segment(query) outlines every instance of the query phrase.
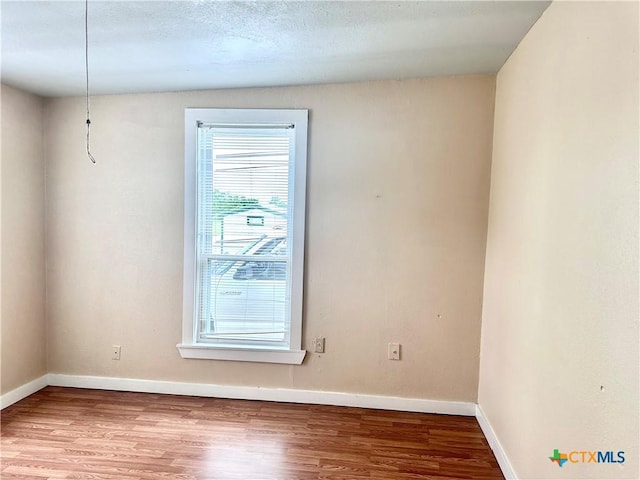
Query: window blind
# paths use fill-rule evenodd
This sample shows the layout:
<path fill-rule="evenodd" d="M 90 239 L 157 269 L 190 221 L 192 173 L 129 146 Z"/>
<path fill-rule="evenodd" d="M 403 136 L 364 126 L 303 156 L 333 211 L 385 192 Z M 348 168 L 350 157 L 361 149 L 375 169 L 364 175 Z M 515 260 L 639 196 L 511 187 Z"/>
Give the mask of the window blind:
<path fill-rule="evenodd" d="M 197 301 L 198 320 L 197 329 L 199 341 L 204 342 L 285 345 L 289 343 L 291 284 L 291 246 L 290 229 L 292 209 L 295 130 L 292 125 L 233 125 L 199 124 L 197 138 L 197 216 L 196 239 L 198 296 Z"/>

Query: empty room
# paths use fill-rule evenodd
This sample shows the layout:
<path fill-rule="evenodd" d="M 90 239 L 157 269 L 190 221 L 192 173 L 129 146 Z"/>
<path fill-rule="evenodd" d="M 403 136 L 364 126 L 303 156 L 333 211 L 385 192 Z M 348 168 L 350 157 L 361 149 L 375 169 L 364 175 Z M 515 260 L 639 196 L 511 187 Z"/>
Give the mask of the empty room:
<path fill-rule="evenodd" d="M 499 479 L 638 479 L 640 475 L 640 187 L 640 2 L 634 1 L 234 1 L 0 0 L 1 37 L 0 290 L 0 478 L 5 479 Z"/>

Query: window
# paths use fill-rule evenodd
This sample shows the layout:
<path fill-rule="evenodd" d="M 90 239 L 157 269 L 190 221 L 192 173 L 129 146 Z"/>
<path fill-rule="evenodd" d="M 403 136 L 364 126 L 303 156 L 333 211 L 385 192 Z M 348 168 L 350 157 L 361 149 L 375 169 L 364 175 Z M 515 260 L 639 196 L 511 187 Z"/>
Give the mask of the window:
<path fill-rule="evenodd" d="M 306 352 L 301 348 L 307 132 L 307 110 L 187 109 L 185 115 L 185 195 L 183 339 L 177 346 L 183 358 L 198 358 L 300 364 Z"/>
<path fill-rule="evenodd" d="M 248 215 L 246 219 L 247 225 L 264 226 L 264 216 Z"/>

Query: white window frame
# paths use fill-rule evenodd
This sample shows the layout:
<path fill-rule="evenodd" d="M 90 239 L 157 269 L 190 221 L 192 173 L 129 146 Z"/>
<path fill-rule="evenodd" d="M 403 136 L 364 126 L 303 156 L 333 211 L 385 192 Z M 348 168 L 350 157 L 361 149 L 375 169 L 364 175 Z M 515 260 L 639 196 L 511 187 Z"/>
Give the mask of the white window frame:
<path fill-rule="evenodd" d="M 225 360 L 292 364 L 301 364 L 307 351 L 302 349 L 302 318 L 306 180 L 308 110 L 296 109 L 242 109 L 186 108 L 185 113 L 185 147 L 184 248 L 183 305 L 182 343 L 177 344 L 180 355 L 185 358 Z M 290 124 L 295 125 L 295 163 L 290 167 L 289 180 L 291 198 L 290 205 L 292 222 L 289 226 L 292 234 L 290 325 L 289 347 L 262 346 L 253 344 L 204 343 L 198 342 L 196 301 L 197 293 L 196 267 L 197 157 L 197 130 L 200 123 L 213 123 L 237 125 Z"/>

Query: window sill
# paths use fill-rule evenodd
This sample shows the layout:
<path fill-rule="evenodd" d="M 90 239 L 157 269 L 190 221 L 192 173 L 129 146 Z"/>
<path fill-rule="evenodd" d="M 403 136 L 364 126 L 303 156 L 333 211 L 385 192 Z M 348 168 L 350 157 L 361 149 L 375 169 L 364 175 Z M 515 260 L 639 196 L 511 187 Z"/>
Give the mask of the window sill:
<path fill-rule="evenodd" d="M 287 364 L 300 365 L 306 354 L 306 350 L 296 350 L 265 348 L 247 347 L 234 347 L 216 346 L 201 344 L 176 344 L 182 358 L 223 360 Z"/>

